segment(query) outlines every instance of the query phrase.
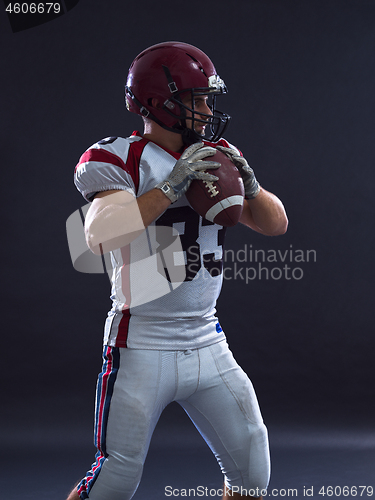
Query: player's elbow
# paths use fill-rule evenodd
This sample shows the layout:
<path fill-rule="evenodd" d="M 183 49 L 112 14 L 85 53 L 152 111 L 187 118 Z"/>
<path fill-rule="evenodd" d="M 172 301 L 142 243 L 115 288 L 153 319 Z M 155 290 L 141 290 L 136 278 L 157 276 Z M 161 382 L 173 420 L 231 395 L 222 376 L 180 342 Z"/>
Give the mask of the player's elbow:
<path fill-rule="evenodd" d="M 271 224 L 266 228 L 262 231 L 264 235 L 269 236 L 277 236 L 282 235 L 286 233 L 288 228 L 288 220 L 286 216 L 286 214 L 284 217 L 280 217 L 272 221 L 272 224 Z"/>
<path fill-rule="evenodd" d="M 112 213 L 112 217 L 107 217 L 109 209 L 105 209 L 90 220 L 85 226 L 85 236 L 87 245 L 92 252 L 97 255 L 102 255 L 107 253 L 124 247 L 128 245 L 135 239 L 142 234 L 145 228 L 139 221 L 124 217 L 129 214 L 120 212 L 116 218 Z"/>
<path fill-rule="evenodd" d="M 96 255 L 101 255 L 103 254 L 103 250 L 102 243 L 96 234 L 92 231 L 90 226 L 86 227 L 85 228 L 85 237 L 87 245 L 92 252 Z"/>
<path fill-rule="evenodd" d="M 288 227 L 288 219 L 285 215 L 278 223 L 276 228 L 275 229 L 274 236 L 286 234 Z"/>
<path fill-rule="evenodd" d="M 143 222 L 138 206 L 137 200 L 128 193 L 120 192 L 104 197 L 95 199 L 86 216 L 85 223 L 85 237 L 88 246 L 93 253 L 97 255 L 101 255 L 124 247 L 130 243 L 143 232 L 145 228 Z"/>

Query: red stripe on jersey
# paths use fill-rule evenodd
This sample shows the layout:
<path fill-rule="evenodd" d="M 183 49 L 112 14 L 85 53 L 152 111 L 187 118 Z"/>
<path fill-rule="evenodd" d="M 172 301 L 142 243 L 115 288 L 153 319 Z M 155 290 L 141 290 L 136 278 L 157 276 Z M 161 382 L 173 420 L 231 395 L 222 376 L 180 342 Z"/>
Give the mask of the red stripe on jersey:
<path fill-rule="evenodd" d="M 138 192 L 139 184 L 139 167 L 140 161 L 143 151 L 145 147 L 149 141 L 143 138 L 143 139 L 131 143 L 129 148 L 127 161 L 126 166 L 128 171 L 132 178 L 136 188 L 136 192 Z"/>
<path fill-rule="evenodd" d="M 172 156 L 177 160 L 181 157 L 181 153 L 179 152 L 175 152 L 156 143 L 156 142 L 148 140 L 148 142 L 150 142 L 154 144 L 165 151 Z M 132 136 L 142 137 L 142 136 L 138 131 L 134 131 L 132 134 Z"/>
<path fill-rule="evenodd" d="M 229 143 L 224 139 L 220 139 L 218 142 L 214 143 L 207 141 L 203 140 L 204 144 L 212 147 L 221 146 L 225 147 L 229 147 Z"/>
<path fill-rule="evenodd" d="M 82 163 L 86 163 L 90 161 L 94 161 L 99 162 L 112 164 L 117 166 L 126 171 L 128 170 L 124 162 L 121 158 L 114 154 L 104 149 L 89 149 L 82 155 L 76 167 L 76 170 Z"/>
<path fill-rule="evenodd" d="M 142 140 L 131 143 L 129 147 L 128 156 L 126 162 L 120 157 L 104 149 L 97 149 L 95 148 L 87 150 L 81 157 L 75 168 L 75 172 L 80 165 L 91 161 L 105 163 L 117 166 L 118 167 L 130 174 L 135 185 L 137 193 L 139 186 L 139 165 L 141 156 L 144 148 L 149 141 L 145 139 L 140 139 Z"/>
<path fill-rule="evenodd" d="M 214 143 L 209 142 L 207 141 L 203 141 L 205 145 L 212 146 L 212 147 L 221 146 L 229 148 L 230 146 L 230 144 L 224 139 L 220 139 L 218 142 Z M 242 152 L 239 149 L 238 151 L 240 152 L 241 156 L 243 156 Z"/>
<path fill-rule="evenodd" d="M 123 310 L 122 315 L 123 315 L 119 324 L 117 337 L 115 346 L 118 347 L 126 348 L 127 347 L 127 343 L 129 328 L 129 324 L 131 315 L 130 313 L 129 306 L 128 308 Z"/>
<path fill-rule="evenodd" d="M 124 306 L 122 313 L 122 317 L 119 323 L 115 346 L 120 347 L 127 348 L 127 342 L 128 336 L 130 317 L 131 317 L 130 310 L 131 297 L 130 280 L 130 245 L 121 248 L 121 253 L 124 265 L 121 270 L 121 285 L 122 290 L 127 302 Z"/>

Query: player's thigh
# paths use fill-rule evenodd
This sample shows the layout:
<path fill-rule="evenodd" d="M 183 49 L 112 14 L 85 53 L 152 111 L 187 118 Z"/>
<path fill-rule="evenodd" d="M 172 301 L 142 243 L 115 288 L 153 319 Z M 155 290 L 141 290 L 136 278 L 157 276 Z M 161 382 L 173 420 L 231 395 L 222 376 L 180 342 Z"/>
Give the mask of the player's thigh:
<path fill-rule="evenodd" d="M 225 342 L 221 342 L 201 350 L 201 377 L 199 390 L 185 401 L 179 401 L 195 424 L 217 457 L 222 469 L 230 484 L 240 486 L 249 487 L 259 483 L 263 487 L 268 482 L 269 472 L 269 456 L 267 431 L 263 421 L 254 389 L 252 384 L 248 377 L 235 361 Z"/>
<path fill-rule="evenodd" d="M 218 423 L 221 422 L 223 417 L 229 422 L 238 419 L 250 422 L 255 425 L 263 423 L 263 421 L 260 409 L 252 382 L 236 361 L 226 342 L 222 341 L 200 350 L 200 379 L 198 391 L 191 398 L 205 411 L 213 415 L 221 413 L 222 417 L 218 418 Z"/>
<path fill-rule="evenodd" d="M 120 349 L 120 364 L 110 403 L 106 440 L 106 450 L 109 454 L 113 449 L 118 453 L 145 455 L 154 428 L 162 411 L 171 400 L 175 390 L 173 376 L 169 377 L 165 376 L 164 368 L 168 363 L 168 354 L 161 351 L 129 349 Z"/>

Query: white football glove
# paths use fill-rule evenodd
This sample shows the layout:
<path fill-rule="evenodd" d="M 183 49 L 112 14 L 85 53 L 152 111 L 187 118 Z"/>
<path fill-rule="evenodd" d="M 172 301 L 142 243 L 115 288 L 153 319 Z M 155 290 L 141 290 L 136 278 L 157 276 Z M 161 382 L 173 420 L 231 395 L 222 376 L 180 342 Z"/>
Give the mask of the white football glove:
<path fill-rule="evenodd" d="M 215 181 L 219 178 L 202 170 L 209 169 L 216 169 L 220 167 L 220 163 L 211 161 L 201 161 L 205 157 L 212 156 L 216 153 L 216 149 L 205 145 L 202 143 L 196 143 L 187 148 L 176 163 L 171 173 L 167 179 L 155 186 L 163 192 L 173 203 L 179 199 L 187 190 L 194 179 L 198 179 L 208 181 Z"/>
<path fill-rule="evenodd" d="M 258 195 L 260 190 L 260 186 L 251 167 L 248 164 L 245 158 L 240 155 L 239 151 L 233 148 L 228 148 L 221 146 L 217 146 L 217 149 L 226 154 L 235 165 L 238 169 L 242 178 L 244 183 L 245 195 L 245 199 L 253 199 Z"/>

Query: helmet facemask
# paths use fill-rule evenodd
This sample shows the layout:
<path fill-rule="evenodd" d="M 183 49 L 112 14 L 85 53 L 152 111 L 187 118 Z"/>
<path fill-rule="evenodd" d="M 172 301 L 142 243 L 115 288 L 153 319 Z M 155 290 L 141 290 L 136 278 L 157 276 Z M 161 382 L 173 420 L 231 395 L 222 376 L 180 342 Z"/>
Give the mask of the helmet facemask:
<path fill-rule="evenodd" d="M 216 98 L 218 93 L 214 92 L 209 88 L 193 88 L 175 94 L 174 96 L 164 102 L 162 109 L 175 118 L 177 113 L 171 111 L 177 107 L 180 111 L 177 123 L 171 127 L 163 127 L 174 132 L 180 133 L 186 146 L 204 139 L 211 142 L 215 142 L 219 140 L 225 132 L 230 120 L 230 116 L 216 109 Z M 208 96 L 207 105 L 210 109 L 212 114 L 205 113 L 195 110 L 195 98 L 198 96 Z M 204 136 L 195 130 L 195 125 L 197 124 L 206 125 Z M 190 94 L 190 106 L 183 103 Z"/>

